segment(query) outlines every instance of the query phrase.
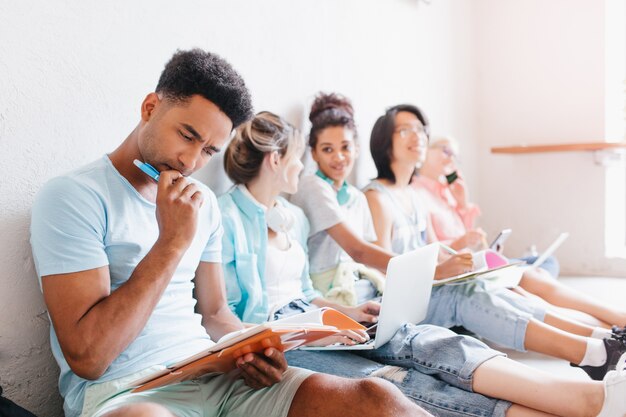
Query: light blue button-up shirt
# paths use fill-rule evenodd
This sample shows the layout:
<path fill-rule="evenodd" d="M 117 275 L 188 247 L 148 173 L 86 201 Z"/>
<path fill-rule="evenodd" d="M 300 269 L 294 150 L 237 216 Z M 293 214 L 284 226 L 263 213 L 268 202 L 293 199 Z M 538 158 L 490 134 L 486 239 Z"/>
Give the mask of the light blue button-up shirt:
<path fill-rule="evenodd" d="M 222 260 L 223 261 L 228 303 L 232 311 L 246 323 L 261 323 L 267 321 L 270 311 L 266 289 L 265 270 L 268 238 L 265 208 L 236 186 L 229 192 L 221 196 L 218 201 L 222 216 L 224 234 L 223 235 Z M 297 240 L 306 252 L 309 224 L 302 210 L 280 197 L 276 201 L 294 214 L 295 222 L 289 233 L 291 238 Z M 308 257 L 302 272 L 302 290 L 307 302 L 322 295 L 318 291 L 314 290 L 309 275 Z"/>

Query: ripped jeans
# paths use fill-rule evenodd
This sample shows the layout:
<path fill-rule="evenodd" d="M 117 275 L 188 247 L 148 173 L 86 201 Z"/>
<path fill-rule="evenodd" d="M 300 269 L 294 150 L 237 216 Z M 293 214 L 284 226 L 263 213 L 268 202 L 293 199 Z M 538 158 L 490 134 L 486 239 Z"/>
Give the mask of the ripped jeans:
<path fill-rule="evenodd" d="M 392 382 L 410 399 L 436 416 L 448 417 L 487 416 L 503 417 L 511 404 L 507 401 L 490 398 L 472 391 L 472 378 L 474 372 L 483 362 L 503 354 L 490 348 L 474 338 L 458 335 L 447 329 L 430 325 L 404 324 L 390 341 L 378 349 L 361 351 L 307 351 L 298 350 L 287 352 L 286 357 L 290 365 L 347 378 L 380 377 Z"/>

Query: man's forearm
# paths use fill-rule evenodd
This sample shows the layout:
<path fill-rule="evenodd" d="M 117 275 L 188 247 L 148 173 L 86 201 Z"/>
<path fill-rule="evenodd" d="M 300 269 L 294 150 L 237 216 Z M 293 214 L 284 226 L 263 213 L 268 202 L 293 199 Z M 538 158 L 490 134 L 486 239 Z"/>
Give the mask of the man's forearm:
<path fill-rule="evenodd" d="M 141 332 L 170 281 L 184 252 L 176 251 L 157 243 L 137 266 L 128 281 L 99 301 L 80 318 L 72 331 L 74 339 L 65 346 L 72 346 L 63 350 L 70 364 L 74 363 L 89 379 L 95 379 L 102 375 L 107 368 Z"/>

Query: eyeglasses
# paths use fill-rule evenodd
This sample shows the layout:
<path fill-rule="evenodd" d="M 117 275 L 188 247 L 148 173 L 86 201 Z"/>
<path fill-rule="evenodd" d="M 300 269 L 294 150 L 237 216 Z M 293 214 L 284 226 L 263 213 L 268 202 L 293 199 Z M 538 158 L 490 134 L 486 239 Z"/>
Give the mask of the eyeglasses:
<path fill-rule="evenodd" d="M 401 126 L 394 131 L 402 138 L 405 139 L 416 136 L 421 144 L 426 144 L 428 141 L 428 136 L 426 132 L 422 126 Z"/>

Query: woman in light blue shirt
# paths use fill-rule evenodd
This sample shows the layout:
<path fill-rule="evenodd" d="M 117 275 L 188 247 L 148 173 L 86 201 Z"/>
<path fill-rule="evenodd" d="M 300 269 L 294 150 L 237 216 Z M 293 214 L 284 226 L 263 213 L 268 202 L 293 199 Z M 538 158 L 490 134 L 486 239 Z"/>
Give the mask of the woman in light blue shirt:
<path fill-rule="evenodd" d="M 376 350 L 378 360 L 366 358 L 367 353 L 294 351 L 287 354 L 290 364 L 345 377 L 380 376 L 397 385 L 410 399 L 438 416 L 504 416 L 591 415 L 606 415 L 614 410 L 626 411 L 626 375 L 619 383 L 610 384 L 605 398 L 603 383 L 590 381 L 582 383 L 546 375 L 539 377 L 537 371 L 512 361 L 473 338 L 459 335 L 441 327 L 405 324 L 387 344 Z M 302 139 L 290 125 L 278 116 L 264 111 L 238 130 L 225 155 L 225 171 L 237 186 L 218 200 L 222 211 L 224 232 L 223 245 L 227 293 L 230 307 L 245 321 L 259 322 L 330 304 L 314 292 L 308 279 L 308 261 L 305 253 L 308 224 L 301 211 L 278 196 L 281 192 L 292 193 L 296 191 L 301 167 L 299 160 L 303 148 Z M 358 321 L 374 321 L 378 305 L 370 301 L 364 306 L 338 308 Z M 350 332 L 325 341 L 353 344 L 365 340 L 365 334 Z M 283 306 L 272 305 L 287 300 Z"/>

